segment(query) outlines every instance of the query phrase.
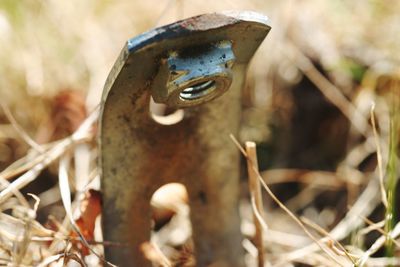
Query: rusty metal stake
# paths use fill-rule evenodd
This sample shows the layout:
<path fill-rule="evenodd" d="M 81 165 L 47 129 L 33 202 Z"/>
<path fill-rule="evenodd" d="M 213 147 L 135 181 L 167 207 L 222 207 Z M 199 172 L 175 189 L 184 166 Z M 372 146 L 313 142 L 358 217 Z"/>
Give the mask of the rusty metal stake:
<path fill-rule="evenodd" d="M 102 215 L 104 239 L 123 244 L 117 247 L 105 247 L 106 259 L 120 266 L 152 266 L 140 252 L 140 245 L 150 239 L 151 225 L 150 199 L 156 190 L 167 183 L 176 182 L 184 184 L 188 190 L 197 266 L 243 266 L 239 215 L 237 206 L 238 194 L 239 154 L 229 139 L 229 133 L 238 133 L 241 105 L 240 98 L 247 64 L 270 29 L 264 16 L 251 12 L 225 12 L 194 17 L 152 30 L 129 40 L 123 49 L 108 78 L 103 92 L 100 137 L 102 175 L 103 209 Z M 151 95 L 156 102 L 165 104 L 170 108 L 185 108 L 182 120 L 172 125 L 164 125 L 156 122 L 150 114 L 149 103 Z"/>

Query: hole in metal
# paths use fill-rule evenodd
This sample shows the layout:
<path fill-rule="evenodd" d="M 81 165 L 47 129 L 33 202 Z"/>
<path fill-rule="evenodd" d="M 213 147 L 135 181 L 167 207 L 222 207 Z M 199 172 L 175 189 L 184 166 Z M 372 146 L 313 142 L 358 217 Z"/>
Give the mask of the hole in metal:
<path fill-rule="evenodd" d="M 172 110 L 168 110 L 167 106 L 165 104 L 161 104 L 157 103 L 151 98 L 150 100 L 149 107 L 150 114 L 153 120 L 160 124 L 165 125 L 171 125 L 176 124 L 183 120 L 184 116 L 184 112 L 182 109 Z"/>
<path fill-rule="evenodd" d="M 200 98 L 212 92 L 216 89 L 216 82 L 213 80 L 208 80 L 210 81 L 201 82 L 190 87 L 184 89 L 180 94 L 180 98 L 184 100 L 195 100 Z"/>
<path fill-rule="evenodd" d="M 191 235 L 191 226 L 189 218 L 188 193 L 186 187 L 180 183 L 169 183 L 162 186 L 155 191 L 150 202 L 152 210 L 153 226 L 154 231 L 152 236 L 152 240 L 161 240 L 156 236 L 160 237 L 166 230 L 161 229 L 165 226 L 174 234 L 169 237 L 169 242 L 171 242 L 175 245 L 183 245 Z"/>

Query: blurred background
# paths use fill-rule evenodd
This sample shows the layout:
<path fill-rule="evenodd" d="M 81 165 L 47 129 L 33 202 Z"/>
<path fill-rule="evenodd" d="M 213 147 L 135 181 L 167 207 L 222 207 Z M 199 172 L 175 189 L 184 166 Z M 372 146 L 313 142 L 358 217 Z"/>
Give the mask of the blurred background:
<path fill-rule="evenodd" d="M 30 169 L 29 162 L 41 162 L 38 157 L 56 142 L 73 134 L 99 103 L 103 86 L 109 72 L 126 40 L 152 28 L 194 15 L 225 10 L 252 10 L 269 16 L 272 29 L 252 61 L 242 99 L 243 115 L 239 141 L 256 141 L 260 170 L 262 175 L 281 201 L 298 216 L 304 216 L 332 234 L 332 239 L 342 241 L 354 260 L 370 266 L 400 265 L 396 257 L 398 248 L 396 242 L 386 241 L 375 249 L 369 250 L 378 239 L 393 230 L 397 224 L 397 203 L 395 199 L 399 174 L 400 104 L 400 1 L 356 0 L 346 1 L 290 0 L 276 1 L 248 0 L 196 1 L 192 0 L 146 1 L 72 0 L 68 1 L 0 0 L 0 104 L 0 167 L 3 188 Z M 266 222 L 271 231 L 266 238 L 267 261 L 272 264 L 283 260 L 287 264 L 326 265 L 338 266 L 318 257 L 324 253 L 311 250 L 316 255 L 307 260 L 295 253 L 311 242 L 298 225 L 265 195 Z M 46 164 L 29 184 L 20 187 L 23 193 L 34 193 L 42 199 L 36 219 L 42 224 L 48 223 L 48 216 L 53 215 L 61 222 L 65 215 L 57 188 L 59 166 L 55 162 Z M 73 148 L 74 155 L 82 163 L 78 169 L 76 160 L 72 193 L 86 190 L 85 184 L 92 183 L 91 188 L 98 189 L 95 138 L 93 132 L 79 149 Z M 245 167 L 243 173 L 243 216 L 251 221 L 245 183 Z M 23 260 L 29 265 L 36 261 L 28 257 Z M 364 230 L 373 226 L 383 231 Z M 328 236 L 313 228 L 316 235 Z M 294 253 L 285 254 L 289 247 Z M 77 177 L 86 177 L 82 183 Z M 2 211 L 11 209 L 7 205 Z"/>

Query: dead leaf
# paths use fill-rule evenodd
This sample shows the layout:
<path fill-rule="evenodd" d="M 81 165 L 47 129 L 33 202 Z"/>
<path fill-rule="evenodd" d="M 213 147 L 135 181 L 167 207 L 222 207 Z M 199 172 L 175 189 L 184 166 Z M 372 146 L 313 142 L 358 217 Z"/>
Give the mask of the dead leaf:
<path fill-rule="evenodd" d="M 86 192 L 85 197 L 82 201 L 80 207 L 81 215 L 76 221 L 75 219 L 76 224 L 79 228 L 83 236 L 86 240 L 90 241 L 94 240 L 94 236 L 95 222 L 97 217 L 101 212 L 101 192 L 91 189 Z M 89 255 L 89 249 L 85 246 L 79 243 L 77 246 L 81 250 L 83 255 Z M 70 235 L 74 237 L 78 237 L 75 231 L 72 231 Z"/>

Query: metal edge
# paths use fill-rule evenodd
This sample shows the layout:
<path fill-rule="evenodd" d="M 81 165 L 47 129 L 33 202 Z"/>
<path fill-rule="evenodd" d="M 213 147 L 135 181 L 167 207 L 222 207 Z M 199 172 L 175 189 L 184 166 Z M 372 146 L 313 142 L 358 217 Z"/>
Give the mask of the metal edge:
<path fill-rule="evenodd" d="M 251 11 L 221 11 L 223 12 L 218 12 L 200 15 L 188 18 L 150 30 L 128 40 L 126 46 L 129 52 L 132 52 L 140 49 L 151 43 L 166 39 L 170 39 L 181 35 L 185 32 L 202 31 L 219 28 L 241 22 L 252 22 L 261 24 L 269 30 L 271 29 L 268 17 L 257 12 Z M 192 26 L 197 24 L 200 26 Z"/>

